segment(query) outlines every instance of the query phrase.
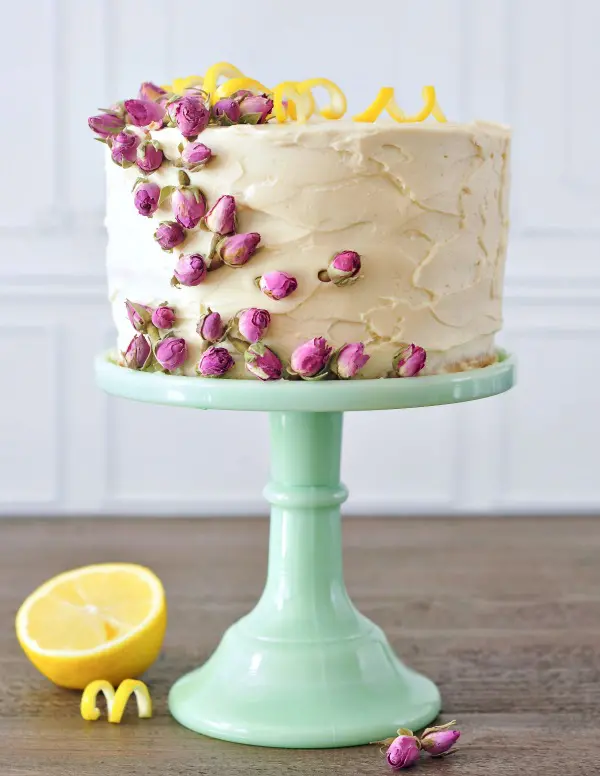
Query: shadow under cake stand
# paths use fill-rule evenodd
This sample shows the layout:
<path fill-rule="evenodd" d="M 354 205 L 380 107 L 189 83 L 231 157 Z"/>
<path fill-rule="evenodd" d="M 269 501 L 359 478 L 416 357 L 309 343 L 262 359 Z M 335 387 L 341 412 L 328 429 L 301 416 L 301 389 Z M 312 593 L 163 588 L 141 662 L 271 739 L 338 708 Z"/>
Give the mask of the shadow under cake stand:
<path fill-rule="evenodd" d="M 179 679 L 170 690 L 169 709 L 177 721 L 196 732 L 229 741 L 273 747 L 318 748 L 360 745 L 392 736 L 399 726 L 416 730 L 429 724 L 441 710 L 440 693 L 432 681 L 405 666 L 395 655 L 382 630 L 354 608 L 343 579 L 340 507 L 349 493 L 339 479 L 343 412 L 423 407 L 463 402 L 501 394 L 514 384 L 514 361 L 501 351 L 496 364 L 467 372 L 418 378 L 311 382 L 282 381 L 272 382 L 184 377 L 137 372 L 116 365 L 105 355 L 96 360 L 96 381 L 107 393 L 139 401 L 200 409 L 258 411 L 269 412 L 271 445 L 271 480 L 263 492 L 271 507 L 268 573 L 264 591 L 255 608 L 226 631 L 217 649 L 204 665 Z"/>

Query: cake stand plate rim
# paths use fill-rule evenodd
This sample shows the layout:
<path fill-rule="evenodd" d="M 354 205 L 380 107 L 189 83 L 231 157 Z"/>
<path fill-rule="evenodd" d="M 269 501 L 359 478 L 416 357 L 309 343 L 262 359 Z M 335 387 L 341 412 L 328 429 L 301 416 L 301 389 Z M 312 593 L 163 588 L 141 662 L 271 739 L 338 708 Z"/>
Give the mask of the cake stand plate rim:
<path fill-rule="evenodd" d="M 502 349 L 497 349 L 498 360 L 491 365 L 461 372 L 402 379 L 388 378 L 307 382 L 303 381 L 272 381 L 221 379 L 147 373 L 127 369 L 113 362 L 112 351 L 98 355 L 95 360 L 96 383 L 107 393 L 136 401 L 204 409 L 255 411 L 295 411 L 314 412 L 359 411 L 412 408 L 444 405 L 481 399 L 504 393 L 515 384 L 516 358 Z"/>

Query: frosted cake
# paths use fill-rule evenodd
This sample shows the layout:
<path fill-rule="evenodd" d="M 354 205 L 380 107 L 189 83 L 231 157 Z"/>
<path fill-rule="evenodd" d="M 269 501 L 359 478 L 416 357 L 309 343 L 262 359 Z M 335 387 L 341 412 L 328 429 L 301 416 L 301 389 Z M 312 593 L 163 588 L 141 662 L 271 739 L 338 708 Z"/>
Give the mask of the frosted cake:
<path fill-rule="evenodd" d="M 416 116 L 406 116 L 395 103 L 392 89 L 382 89 L 367 111 L 347 119 L 345 97 L 336 85 L 324 79 L 281 84 L 272 90 L 246 77 L 232 66 L 221 62 L 205 74 L 162 87 L 144 83 L 137 98 L 119 103 L 89 120 L 90 127 L 107 146 L 108 288 L 117 332 L 118 362 L 127 368 L 195 376 L 254 379 L 345 379 L 409 377 L 485 367 L 495 360 L 494 334 L 501 328 L 503 278 L 507 244 L 510 134 L 505 126 L 481 122 L 458 124 L 446 121 L 431 87 L 423 89 L 424 107 Z M 320 86 L 329 93 L 329 103 L 319 110 L 312 94 Z"/>

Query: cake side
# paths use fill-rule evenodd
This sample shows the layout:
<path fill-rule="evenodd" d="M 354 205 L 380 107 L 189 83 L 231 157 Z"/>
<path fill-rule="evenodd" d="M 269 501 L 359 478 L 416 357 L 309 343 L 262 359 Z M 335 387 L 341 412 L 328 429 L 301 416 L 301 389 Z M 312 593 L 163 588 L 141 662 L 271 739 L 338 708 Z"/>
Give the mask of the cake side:
<path fill-rule="evenodd" d="M 132 191 L 141 172 L 134 166 L 124 170 L 107 160 L 107 210 L 109 290 L 120 352 L 125 352 L 134 334 L 124 301 L 128 300 L 154 308 L 164 303 L 176 313 L 172 331 L 188 343 L 183 373 L 192 376 L 206 344 L 197 332 L 197 324 L 208 309 L 218 312 L 226 323 L 248 307 L 266 310 L 271 318 L 262 341 L 288 366 L 294 349 L 308 340 L 323 337 L 334 350 L 348 343 L 363 343 L 369 359 L 357 376 L 366 378 L 390 376 L 394 356 L 406 343 L 416 343 L 428 353 L 423 375 L 486 365 L 494 359 L 494 335 L 501 327 L 503 277 L 507 243 L 510 134 L 507 128 L 490 124 L 399 124 L 390 121 L 365 124 L 341 120 L 257 125 L 208 126 L 199 138 L 214 154 L 207 166 L 187 172 L 191 185 L 204 193 L 209 209 L 223 194 L 235 197 L 238 233 L 259 233 L 260 249 L 241 267 L 222 266 L 208 273 L 198 285 L 174 287 L 171 282 L 180 254 L 210 256 L 213 234 L 200 228 L 186 231 L 185 241 L 167 253 L 153 238 L 160 222 L 174 218 L 169 199 L 147 219 L 137 212 Z M 148 179 L 162 188 L 177 187 L 182 143 L 187 144 L 177 127 L 149 133 L 159 143 L 166 160 Z M 347 285 L 324 282 L 322 273 L 333 255 L 343 251 L 357 252 L 361 259 L 360 275 Z M 286 298 L 272 299 L 259 289 L 254 280 L 271 272 L 286 272 L 298 285 Z M 244 358 L 228 339 L 219 345 L 231 351 L 235 364 L 228 377 L 253 377 L 244 367 Z"/>

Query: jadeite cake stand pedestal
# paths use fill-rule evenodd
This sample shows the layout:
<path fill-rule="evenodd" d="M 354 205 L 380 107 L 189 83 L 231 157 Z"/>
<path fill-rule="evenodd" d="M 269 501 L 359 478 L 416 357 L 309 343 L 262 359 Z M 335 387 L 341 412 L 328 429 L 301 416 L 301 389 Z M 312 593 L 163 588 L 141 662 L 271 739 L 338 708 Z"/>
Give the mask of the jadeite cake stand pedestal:
<path fill-rule="evenodd" d="M 295 748 L 323 748 L 365 744 L 393 735 L 399 726 L 417 730 L 431 722 L 441 710 L 438 688 L 427 678 L 409 669 L 397 658 L 381 629 L 360 613 L 349 598 L 343 578 L 340 506 L 348 496 L 339 480 L 343 412 L 423 407 L 475 400 L 504 392 L 514 384 L 513 359 L 501 353 L 497 364 L 470 372 L 420 378 L 318 382 L 270 382 L 184 377 L 136 372 L 114 365 L 106 355 L 95 362 L 98 385 L 111 394 L 140 401 L 201 409 L 260 411 L 269 412 L 271 440 L 271 480 L 264 490 L 271 507 L 268 572 L 265 589 L 255 608 L 226 631 L 218 648 L 204 665 L 179 679 L 169 693 L 169 710 L 182 725 L 212 737 L 245 744 Z"/>

